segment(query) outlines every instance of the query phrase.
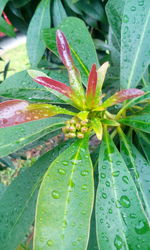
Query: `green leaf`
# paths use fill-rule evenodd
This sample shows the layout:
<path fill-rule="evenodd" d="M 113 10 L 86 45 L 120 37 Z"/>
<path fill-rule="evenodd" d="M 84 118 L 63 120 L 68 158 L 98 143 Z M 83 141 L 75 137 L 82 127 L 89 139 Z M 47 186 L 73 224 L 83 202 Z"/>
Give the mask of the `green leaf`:
<path fill-rule="evenodd" d="M 68 147 L 70 143 L 68 142 L 58 146 L 54 149 L 44 155 L 35 162 L 31 167 L 27 167 L 21 171 L 21 173 L 14 180 L 7 189 L 0 200 L 1 204 L 0 211 L 1 229 L 0 240 L 0 249 L 7 249 L 12 250 L 16 249 L 17 245 L 22 241 L 28 232 L 29 228 L 32 224 L 34 220 L 36 201 L 41 181 L 45 172 L 48 168 L 54 159 L 59 155 L 60 151 L 62 151 Z"/>
<path fill-rule="evenodd" d="M 13 152 L 38 139 L 49 133 L 62 127 L 67 119 L 62 117 L 51 117 L 53 118 L 48 118 L 30 122 L 25 123 L 20 125 L 16 125 L 11 127 L 1 128 L 0 131 L 0 156 L 2 157 L 7 155 Z"/>
<path fill-rule="evenodd" d="M 0 19 L 0 31 L 11 37 L 15 37 L 14 27 L 6 22 L 1 16 Z"/>
<path fill-rule="evenodd" d="M 56 0 L 53 2 L 52 11 L 52 15 L 54 26 L 55 27 L 59 25 L 62 21 L 63 19 L 67 17 L 67 15 L 65 10 L 61 2 L 61 0 Z"/>
<path fill-rule="evenodd" d="M 32 0 L 20 0 L 22 1 L 18 0 L 13 0 L 13 3 L 16 8 L 19 8 L 25 5 Z"/>
<path fill-rule="evenodd" d="M 57 103 L 64 103 L 63 101 L 58 98 L 54 95 L 50 93 L 50 91 L 46 88 L 34 82 L 25 70 L 20 72 L 15 74 L 6 79 L 0 86 L 0 96 L 11 98 L 27 100 L 42 102 Z M 57 80 L 63 81 L 67 80 L 67 78 L 63 71 L 53 71 L 55 70 L 51 71 L 49 75 L 53 78 Z"/>
<path fill-rule="evenodd" d="M 91 126 L 94 131 L 95 132 L 98 139 L 101 140 L 103 135 L 103 129 L 101 121 L 99 118 L 93 118 L 91 121 Z"/>
<path fill-rule="evenodd" d="M 37 66 L 40 60 L 43 55 L 45 50 L 45 46 L 42 40 L 41 31 L 45 28 L 49 28 L 50 26 L 50 4 L 51 0 L 42 0 L 38 6 L 35 12 L 29 25 L 28 31 L 27 34 L 27 47 L 29 59 L 32 66 Z"/>
<path fill-rule="evenodd" d="M 5 6 L 9 0 L 1 0 L 0 7 L 0 17 L 2 13 L 4 8 L 5 8 Z"/>
<path fill-rule="evenodd" d="M 145 115 L 133 116 L 129 116 L 123 119 L 118 120 L 118 122 L 126 125 L 129 126 L 133 127 L 134 129 L 138 129 L 144 131 L 142 132 L 150 133 L 150 115 L 148 114 L 143 114 Z"/>
<path fill-rule="evenodd" d="M 99 183 L 97 193 L 96 209 L 97 231 L 97 237 L 99 248 L 100 249 L 149 249 L 149 245 L 150 229 L 148 221 L 140 202 L 135 184 L 121 155 L 115 146 L 109 135 L 106 130 L 104 140 L 101 146 L 99 158 Z"/>
<path fill-rule="evenodd" d="M 123 106 L 123 109 L 127 109 L 134 106 L 135 105 L 139 103 L 144 102 L 150 99 L 150 92 L 146 92 L 144 95 L 137 97 L 131 100 Z"/>
<path fill-rule="evenodd" d="M 146 158 L 150 165 L 150 149 L 149 151 L 150 147 L 150 135 L 148 134 L 146 134 L 140 131 L 137 131 L 137 134 L 140 145 L 142 148 Z"/>
<path fill-rule="evenodd" d="M 122 88 L 132 88 L 137 86 L 150 61 L 149 53 L 150 49 L 150 45 L 149 41 L 150 37 L 150 9 L 149 0 L 135 1 L 126 0 L 124 8 L 123 21 L 121 31 L 121 80 L 120 80 Z"/>
<path fill-rule="evenodd" d="M 121 38 L 121 28 L 123 12 L 125 1 L 126 0 L 119 0 L 121 1 L 115 0 L 109 0 L 106 6 L 106 11 L 108 19 L 109 22 L 115 36 L 117 40 L 119 46 L 120 48 Z"/>
<path fill-rule="evenodd" d="M 97 67 L 99 67 L 99 65 L 94 44 L 88 31 L 86 26 L 85 26 L 84 22 L 77 18 L 73 17 L 67 17 L 62 23 L 59 27 L 60 30 L 63 31 L 69 43 L 73 57 L 76 67 L 80 70 L 83 82 L 86 84 L 88 78 L 89 72 L 91 68 L 93 63 L 96 63 Z M 58 55 L 55 41 L 56 39 L 55 32 L 57 32 L 53 29 L 45 29 L 43 32 L 43 38 L 47 47 L 53 52 Z"/>
<path fill-rule="evenodd" d="M 133 144 L 131 144 L 121 129 L 118 129 L 121 141 L 121 154 L 130 172 L 137 187 L 141 200 L 144 204 L 143 205 L 144 210 L 145 209 L 147 214 L 148 214 L 150 220 L 150 201 L 149 197 L 150 189 L 150 185 L 147 184 L 150 183 L 150 166 L 144 158 L 136 148 Z"/>
<path fill-rule="evenodd" d="M 50 249 L 57 250 L 61 247 L 63 249 L 86 249 L 88 241 L 89 235 L 90 219 L 92 211 L 94 195 L 93 170 L 88 148 L 88 140 L 86 138 L 82 140 L 78 140 L 73 144 L 56 159 L 49 168 L 43 180 L 39 193 L 37 205 L 35 226 L 34 245 L 34 249 Z"/>

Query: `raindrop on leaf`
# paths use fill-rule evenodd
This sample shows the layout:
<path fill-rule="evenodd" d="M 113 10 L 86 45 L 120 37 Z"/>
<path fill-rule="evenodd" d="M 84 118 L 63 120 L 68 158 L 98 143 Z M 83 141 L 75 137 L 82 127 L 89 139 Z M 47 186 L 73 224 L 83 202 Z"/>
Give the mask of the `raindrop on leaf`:
<path fill-rule="evenodd" d="M 54 190 L 52 193 L 52 197 L 55 199 L 59 199 L 60 197 L 60 195 L 58 191 Z"/>

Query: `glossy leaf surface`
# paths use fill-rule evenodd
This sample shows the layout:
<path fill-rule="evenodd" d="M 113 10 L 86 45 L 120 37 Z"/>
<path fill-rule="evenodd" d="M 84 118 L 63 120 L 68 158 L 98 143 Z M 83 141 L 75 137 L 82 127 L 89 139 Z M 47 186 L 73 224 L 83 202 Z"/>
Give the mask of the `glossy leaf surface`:
<path fill-rule="evenodd" d="M 112 96 L 105 101 L 104 102 L 101 106 L 96 109 L 97 110 L 102 108 L 106 109 L 105 108 L 112 106 L 116 104 L 124 101 L 130 99 L 140 96 L 144 94 L 144 91 L 137 89 L 128 89 L 126 90 L 122 90 L 118 92 L 117 92 Z"/>
<path fill-rule="evenodd" d="M 106 75 L 109 65 L 108 61 L 107 63 L 106 61 L 104 64 L 100 66 L 100 67 L 97 71 L 98 78 L 97 81 L 96 94 L 99 98 L 101 91 L 102 88 Z"/>
<path fill-rule="evenodd" d="M 37 66 L 40 60 L 43 55 L 45 50 L 45 46 L 43 41 L 42 40 L 42 29 L 51 27 L 50 26 L 50 4 L 51 0 L 42 0 L 39 4 L 35 12 L 29 25 L 29 26 L 27 34 L 27 47 L 29 59 L 32 66 Z"/>
<path fill-rule="evenodd" d="M 96 66 L 97 65 L 93 64 L 89 75 L 87 88 L 86 91 L 86 95 L 87 105 L 90 107 L 94 106 L 95 102 L 97 101 L 96 98 L 96 94 L 97 82 L 98 74 L 97 76 Z"/>
<path fill-rule="evenodd" d="M 104 141 L 101 146 L 99 158 L 99 181 L 97 193 L 96 208 L 97 236 L 98 244 L 100 249 L 133 249 L 142 248 L 148 249 L 149 245 L 150 229 L 148 221 L 143 209 L 137 193 L 137 189 L 124 161 L 121 155 L 115 146 L 108 133 L 105 131 Z"/>
<path fill-rule="evenodd" d="M 149 98 L 150 100 L 150 92 L 147 92 L 142 95 L 133 99 L 134 100 L 130 100 L 128 103 L 125 104 L 123 108 L 126 109 L 127 109 L 134 106 L 135 105 L 139 103 L 146 102 Z"/>
<path fill-rule="evenodd" d="M 18 245 L 24 238 L 28 232 L 29 228 L 32 224 L 34 220 L 36 203 L 38 192 L 42 178 L 44 174 L 54 159 L 58 156 L 60 152 L 67 148 L 70 143 L 69 141 L 58 146 L 54 149 L 44 155 L 40 158 L 30 167 L 26 167 L 14 180 L 7 189 L 0 200 L 1 204 L 0 217 L 1 222 L 1 226 L 3 229 L 3 234 L 1 231 L 0 238 L 0 249 L 7 249 L 11 250 L 15 249 Z"/>
<path fill-rule="evenodd" d="M 0 95 L 4 97 L 11 98 L 27 100 L 39 102 L 59 103 L 64 103 L 64 101 L 59 98 L 55 95 L 53 94 L 47 89 L 43 86 L 34 82 L 26 71 L 22 71 L 20 72 L 15 74 L 7 78 L 0 86 Z M 55 79 L 59 81 L 63 81 L 67 82 L 67 77 L 64 72 L 65 71 L 54 71 L 54 70 L 50 72 L 50 76 Z"/>
<path fill-rule="evenodd" d="M 75 67 L 72 57 L 68 42 L 63 32 L 59 30 L 57 30 L 56 35 L 57 46 L 59 54 L 63 63 L 67 69 L 68 71 L 69 78 L 69 82 L 72 88 L 76 94 L 79 100 L 80 97 L 84 102 L 84 90 L 82 85 L 81 78 L 79 70 Z"/>
<path fill-rule="evenodd" d="M 53 116 L 59 114 L 75 115 L 75 113 L 61 107 L 49 104 L 31 104 L 26 101 L 18 100 L 11 100 L 0 103 L 0 128 L 16 125 L 27 122 L 41 119 Z"/>
<path fill-rule="evenodd" d="M 87 81 L 89 73 L 89 72 L 93 63 L 96 63 L 97 67 L 99 65 L 96 53 L 93 42 L 85 25 L 84 22 L 77 18 L 73 17 L 68 17 L 70 18 L 65 19 L 59 27 L 59 28 L 65 35 L 69 43 L 73 57 L 76 66 L 79 70 L 81 74 L 82 79 L 85 85 L 86 83 L 87 85 Z M 43 33 L 44 40 L 46 44 L 47 47 L 53 52 L 58 55 L 55 41 L 56 39 L 56 34 L 54 30 L 45 29 Z"/>
<path fill-rule="evenodd" d="M 150 61 L 149 50 L 150 52 L 150 45 L 149 41 L 150 37 L 150 9 L 149 0 L 135 1 L 126 0 L 125 3 L 121 31 L 121 78 L 120 80 L 122 88 L 126 89 L 136 87 L 140 80 L 148 65 Z"/>
<path fill-rule="evenodd" d="M 146 158 L 150 165 L 150 149 L 149 151 L 150 147 L 150 135 L 142 132 L 141 131 L 137 131 L 137 135 L 139 140 L 139 142 L 142 148 Z"/>
<path fill-rule="evenodd" d="M 102 139 L 103 131 L 103 129 L 101 121 L 99 118 L 94 118 L 91 120 L 91 124 L 92 128 L 96 134 L 97 137 L 100 141 Z"/>
<path fill-rule="evenodd" d="M 60 0 L 56 0 L 53 2 L 52 11 L 52 15 L 54 26 L 55 27 L 56 27 L 61 23 L 63 19 L 67 17 L 67 15 L 65 10 Z"/>
<path fill-rule="evenodd" d="M 143 207 L 148 215 L 150 220 L 150 201 L 149 197 L 150 189 L 150 166 L 144 158 L 136 148 L 133 144 L 131 144 L 123 132 L 119 129 L 119 133 L 121 141 L 121 155 L 122 155 L 127 166 L 134 180 L 138 190 L 139 194 L 139 195 L 141 198 L 141 202 L 144 202 Z"/>
<path fill-rule="evenodd" d="M 128 126 L 130 126 L 136 129 L 138 129 L 144 132 L 149 133 L 150 133 L 150 115 L 148 114 L 143 114 L 145 115 L 133 116 L 129 116 L 123 119 L 118 120 L 118 122 L 119 122 Z"/>
<path fill-rule="evenodd" d="M 63 83 L 47 77 L 40 76 L 34 79 L 33 80 L 42 85 L 49 88 L 53 89 L 62 94 L 68 97 L 71 97 L 72 93 L 72 92 L 71 88 L 66 85 Z"/>
<path fill-rule="evenodd" d="M 106 11 L 108 19 L 114 34 L 117 40 L 118 45 L 120 46 L 121 40 L 121 26 L 122 22 L 123 12 L 125 1 L 126 0 L 119 0 L 121 1 L 115 0 L 109 0 L 106 6 Z"/>
<path fill-rule="evenodd" d="M 28 144 L 42 137 L 47 134 L 64 126 L 64 122 L 68 119 L 62 117 L 56 118 L 57 117 L 48 118 L 40 120 L 30 122 L 10 127 L 2 128 L 0 130 L 0 156 L 2 157 L 14 152 Z"/>
<path fill-rule="evenodd" d="M 34 249 L 51 249 L 56 250 L 60 248 L 65 249 L 86 249 L 89 236 L 90 219 L 92 211 L 94 195 L 93 170 L 88 148 L 88 140 L 86 138 L 82 140 L 78 140 L 65 151 L 52 163 L 44 177 L 39 193 L 37 205 L 35 226 L 34 245 Z"/>

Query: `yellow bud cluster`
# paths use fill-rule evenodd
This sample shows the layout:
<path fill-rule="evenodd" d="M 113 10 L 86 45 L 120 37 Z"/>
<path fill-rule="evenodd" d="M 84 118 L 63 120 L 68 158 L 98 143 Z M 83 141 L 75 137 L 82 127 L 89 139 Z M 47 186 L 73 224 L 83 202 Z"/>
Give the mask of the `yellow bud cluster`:
<path fill-rule="evenodd" d="M 82 121 L 77 118 L 73 118 L 70 120 L 66 121 L 66 126 L 62 128 L 63 133 L 65 134 L 65 138 L 74 138 L 76 137 L 81 139 L 84 138 L 84 134 L 88 131 L 89 127 L 88 129 L 88 119 L 84 120 L 82 120 Z"/>

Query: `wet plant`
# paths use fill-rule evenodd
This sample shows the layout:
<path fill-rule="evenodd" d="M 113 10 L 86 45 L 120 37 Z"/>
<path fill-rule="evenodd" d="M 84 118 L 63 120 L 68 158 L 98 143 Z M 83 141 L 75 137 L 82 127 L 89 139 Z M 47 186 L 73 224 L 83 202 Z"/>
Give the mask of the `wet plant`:
<path fill-rule="evenodd" d="M 34 226 L 33 249 L 52 249 L 56 250 L 87 249 L 149 249 L 150 228 L 149 224 L 150 212 L 149 188 L 150 176 L 149 156 L 150 110 L 150 92 L 143 88 L 142 83 L 145 83 L 142 70 L 143 66 L 139 67 L 137 59 L 144 43 L 140 43 L 136 59 L 131 65 L 131 72 L 123 77 L 120 89 L 116 88 L 116 92 L 107 95 L 108 85 L 108 75 L 111 69 L 111 61 L 106 61 L 100 67 L 98 62 L 92 41 L 88 32 L 82 22 L 75 18 L 69 18 L 56 30 L 44 30 L 44 40 L 47 45 L 61 60 L 68 74 L 68 80 L 65 72 L 57 72 L 42 71 L 35 69 L 28 70 L 28 78 L 30 82 L 28 90 L 24 86 L 19 86 L 21 98 L 9 100 L 0 103 L 0 116 L 1 138 L 0 152 L 3 157 L 27 145 L 48 135 L 52 137 L 55 133 L 62 133 L 65 141 L 42 156 L 30 167 L 21 172 L 4 193 L 1 200 L 2 205 L 0 212 L 0 217 L 4 225 L 1 242 L 2 249 L 7 249 L 11 242 L 15 248 L 19 243 L 18 238 L 22 240 L 35 217 Z M 77 52 L 83 44 L 73 37 L 73 33 L 70 29 L 71 22 L 77 24 L 80 32 L 85 34 L 84 46 L 89 49 L 82 48 L 84 53 L 80 56 Z M 89 143 L 93 143 L 93 138 L 99 145 L 89 149 Z M 111 8 L 111 0 L 107 6 L 107 13 Z M 9 92 L 5 83 L 5 97 Z M 110 14 L 110 23 L 113 25 Z M 15 237 L 17 231 L 19 238 Z M 122 73 L 124 68 L 120 68 Z M 13 244 L 11 240 L 14 236 Z"/>

